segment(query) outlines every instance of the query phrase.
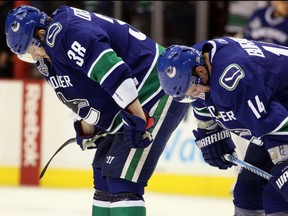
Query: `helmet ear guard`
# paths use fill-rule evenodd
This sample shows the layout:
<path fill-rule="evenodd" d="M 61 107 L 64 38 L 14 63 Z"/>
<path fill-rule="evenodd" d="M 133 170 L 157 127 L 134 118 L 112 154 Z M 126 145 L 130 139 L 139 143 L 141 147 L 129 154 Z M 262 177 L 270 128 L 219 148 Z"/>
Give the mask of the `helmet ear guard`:
<path fill-rule="evenodd" d="M 41 42 L 38 38 L 34 37 L 34 35 L 36 28 L 46 29 L 48 25 L 48 15 L 34 7 L 26 5 L 22 5 L 16 8 L 15 8 L 9 12 L 6 18 L 5 27 L 6 40 L 7 44 L 11 51 L 19 55 L 26 53 L 28 48 L 30 44 L 34 44 L 41 47 Z"/>
<path fill-rule="evenodd" d="M 187 90 L 191 84 L 201 84 L 201 79 L 194 74 L 193 71 L 196 67 L 204 64 L 204 62 L 200 52 L 197 50 L 191 47 L 179 45 L 172 45 L 165 50 L 159 57 L 158 62 L 158 76 L 162 87 L 165 92 L 166 93 L 172 96 L 177 100 L 184 97 Z"/>

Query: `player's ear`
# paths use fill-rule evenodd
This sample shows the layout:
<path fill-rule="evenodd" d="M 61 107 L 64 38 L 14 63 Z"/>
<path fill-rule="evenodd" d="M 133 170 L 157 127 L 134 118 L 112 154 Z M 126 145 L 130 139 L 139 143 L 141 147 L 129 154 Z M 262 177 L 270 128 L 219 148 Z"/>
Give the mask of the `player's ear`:
<path fill-rule="evenodd" d="M 40 29 L 40 31 L 39 29 L 37 33 L 38 35 L 38 36 L 42 43 L 44 40 L 44 36 L 46 31 L 44 29 Z"/>
<path fill-rule="evenodd" d="M 197 65 L 193 71 L 192 75 L 197 76 L 195 77 L 199 77 L 199 74 L 204 73 L 204 71 L 205 67 L 201 65 L 198 66 Z"/>

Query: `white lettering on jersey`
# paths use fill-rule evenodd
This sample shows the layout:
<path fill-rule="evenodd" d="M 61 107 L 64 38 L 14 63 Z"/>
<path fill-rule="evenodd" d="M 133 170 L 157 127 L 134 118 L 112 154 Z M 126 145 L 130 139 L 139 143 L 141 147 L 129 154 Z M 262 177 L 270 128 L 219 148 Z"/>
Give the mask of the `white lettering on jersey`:
<path fill-rule="evenodd" d="M 236 120 L 236 118 L 233 111 L 223 112 L 224 111 L 219 111 L 218 114 L 221 119 L 226 122 L 229 121 Z"/>
<path fill-rule="evenodd" d="M 87 11 L 72 7 L 70 8 L 73 9 L 74 13 L 74 15 L 81 18 L 86 20 L 91 21 L 91 16 L 89 12 Z"/>
<path fill-rule="evenodd" d="M 231 109 L 231 111 L 220 111 L 216 112 L 216 110 L 214 106 L 208 106 L 207 108 L 210 113 L 212 117 L 217 118 L 215 119 L 219 118 L 223 121 L 225 122 L 237 120 L 237 118 L 236 118 L 234 113 Z"/>
<path fill-rule="evenodd" d="M 100 18 L 109 22 L 113 24 L 114 23 L 112 18 L 106 16 L 96 13 L 94 13 L 94 15 Z"/>
<path fill-rule="evenodd" d="M 82 46 L 81 45 L 79 42 L 76 41 L 75 40 L 71 46 L 71 48 L 72 49 L 68 50 L 67 54 L 70 59 L 75 60 L 77 65 L 82 66 L 84 62 L 84 59 L 83 59 L 86 52 L 86 48 Z"/>
<path fill-rule="evenodd" d="M 217 114 L 214 106 L 208 106 L 207 108 L 210 113 L 212 117 L 216 118 L 216 116 Z"/>
<path fill-rule="evenodd" d="M 282 31 L 272 27 L 264 27 L 260 28 L 254 29 L 251 31 L 251 35 L 254 40 L 258 40 L 262 38 L 262 37 L 266 38 L 268 36 L 270 39 L 279 41 L 282 44 L 286 43 L 287 39 L 288 39 L 287 36 L 286 32 Z"/>
<path fill-rule="evenodd" d="M 131 35 L 139 40 L 144 40 L 148 37 L 147 36 L 139 31 L 132 29 L 130 25 L 129 28 L 129 34 L 131 34 Z M 115 23 L 114 22 L 113 20 L 117 21 L 120 25 L 129 25 L 125 22 L 117 19 L 113 19 L 111 18 L 100 14 L 94 13 L 94 15 L 98 17 L 111 23 Z"/>
<path fill-rule="evenodd" d="M 261 116 L 262 111 L 264 113 L 266 113 L 266 110 L 264 105 L 262 101 L 261 102 L 258 95 L 256 95 L 255 98 L 256 106 L 253 104 L 251 100 L 248 100 L 247 102 L 252 111 L 258 120 Z"/>
<path fill-rule="evenodd" d="M 73 87 L 72 83 L 71 85 L 71 81 L 69 77 L 70 76 L 64 75 L 65 76 L 61 76 L 55 75 L 57 76 L 51 76 L 48 81 L 48 82 L 53 89 L 56 89 L 62 87 L 62 88 Z"/>
<path fill-rule="evenodd" d="M 236 38 L 229 38 L 239 43 L 240 46 L 251 56 L 258 56 L 264 58 L 265 58 L 264 54 L 261 50 L 256 44 L 251 41 L 246 40 L 248 39 Z"/>
<path fill-rule="evenodd" d="M 288 56 L 288 50 L 286 49 L 284 48 L 286 47 L 276 47 L 262 46 L 264 49 L 272 53 L 273 53 L 278 56 L 282 55 L 284 56 Z"/>

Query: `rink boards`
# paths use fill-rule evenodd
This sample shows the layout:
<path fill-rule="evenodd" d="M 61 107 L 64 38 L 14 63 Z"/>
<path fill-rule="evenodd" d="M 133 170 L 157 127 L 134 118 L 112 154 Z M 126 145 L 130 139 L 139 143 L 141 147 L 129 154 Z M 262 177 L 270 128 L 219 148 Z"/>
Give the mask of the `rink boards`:
<path fill-rule="evenodd" d="M 41 80 L 36 81 L 32 80 L 18 81 L 0 80 L 0 98 L 1 102 L 0 111 L 0 185 L 38 185 L 44 187 L 92 187 L 92 172 L 91 165 L 94 154 L 94 150 L 83 151 L 75 144 L 71 144 L 66 147 L 55 156 L 42 180 L 38 178 L 41 171 L 50 158 L 55 152 L 67 139 L 74 137 L 73 120 L 72 112 L 58 100 L 51 87 L 45 82 Z M 159 161 L 156 171 L 148 185 L 147 190 L 179 194 L 190 194 L 216 196 L 229 196 L 235 181 L 237 170 L 239 169 L 235 168 L 223 171 L 208 165 L 204 162 L 199 151 L 195 144 L 194 138 L 191 132 L 195 125 L 195 120 L 191 109 L 186 117 L 172 135 Z M 237 150 L 240 157 L 245 149 L 245 144 L 241 139 L 234 137 L 237 142 Z"/>

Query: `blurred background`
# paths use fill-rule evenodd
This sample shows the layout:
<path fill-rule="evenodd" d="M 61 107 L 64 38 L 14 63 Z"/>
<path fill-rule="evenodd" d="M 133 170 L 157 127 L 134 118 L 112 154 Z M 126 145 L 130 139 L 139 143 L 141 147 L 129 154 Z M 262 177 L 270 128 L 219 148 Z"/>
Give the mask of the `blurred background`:
<path fill-rule="evenodd" d="M 157 42 L 164 46 L 168 46 L 174 44 L 180 44 L 191 45 L 205 39 L 209 39 L 226 35 L 238 35 L 243 36 L 243 32 L 249 18 L 256 9 L 271 5 L 271 1 L 213 1 L 181 1 L 177 2 L 173 1 L 49 1 L 49 3 L 44 1 L 0 1 L 1 30 L 0 35 L 1 39 L 0 54 L 0 77 L 7 78 L 41 78 L 41 75 L 35 70 L 33 65 L 26 66 L 26 63 L 19 62 L 15 56 L 11 54 L 5 42 L 5 35 L 4 28 L 6 14 L 14 7 L 23 4 L 28 4 L 36 7 L 45 12 L 49 15 L 61 5 L 67 5 L 80 8 L 116 18 L 126 22 L 134 26 Z"/>
<path fill-rule="evenodd" d="M 38 189 L 66 189 L 73 190 L 86 189 L 90 190 L 92 199 L 93 190 L 91 165 L 95 151 L 93 150 L 82 152 L 76 144 L 71 144 L 64 148 L 52 161 L 44 177 L 39 181 L 39 173 L 57 149 L 68 139 L 74 136 L 73 121 L 73 115 L 57 98 L 51 88 L 43 79 L 35 66 L 18 60 L 16 56 L 10 52 L 6 44 L 4 27 L 6 14 L 13 8 L 22 4 L 32 5 L 49 14 L 62 5 L 67 5 L 113 17 L 129 23 L 157 42 L 166 47 L 173 44 L 181 44 L 191 46 L 198 41 L 224 36 L 246 37 L 251 26 L 257 28 L 261 19 L 257 17 L 249 20 L 255 11 L 272 6 L 272 1 L 129 1 L 0 1 L 0 31 L 0 104 L 0 201 L 3 209 L 8 201 L 6 196 L 10 192 L 9 187 L 17 188 L 34 187 Z M 191 110 L 172 136 L 168 143 L 150 183 L 147 188 L 148 192 L 179 196 L 195 196 L 229 200 L 231 208 L 226 215 L 232 215 L 232 203 L 231 192 L 239 169 L 235 167 L 225 171 L 221 171 L 204 163 L 199 150 L 196 148 L 191 131 L 195 126 L 195 120 Z M 244 155 L 247 143 L 239 137 L 232 137 L 236 141 L 238 154 L 241 159 Z M 21 193 L 32 193 L 25 189 L 14 192 L 16 197 Z M 284 33 L 288 32 L 288 24 L 285 29 L 281 29 Z M 185 212 L 181 215 L 193 215 Z M 253 24 L 248 28 L 250 20 Z M 5 208 L 11 208 L 7 204 Z M 81 215 L 76 213 L 71 215 Z M 287 19 L 286 15 L 282 16 Z"/>

